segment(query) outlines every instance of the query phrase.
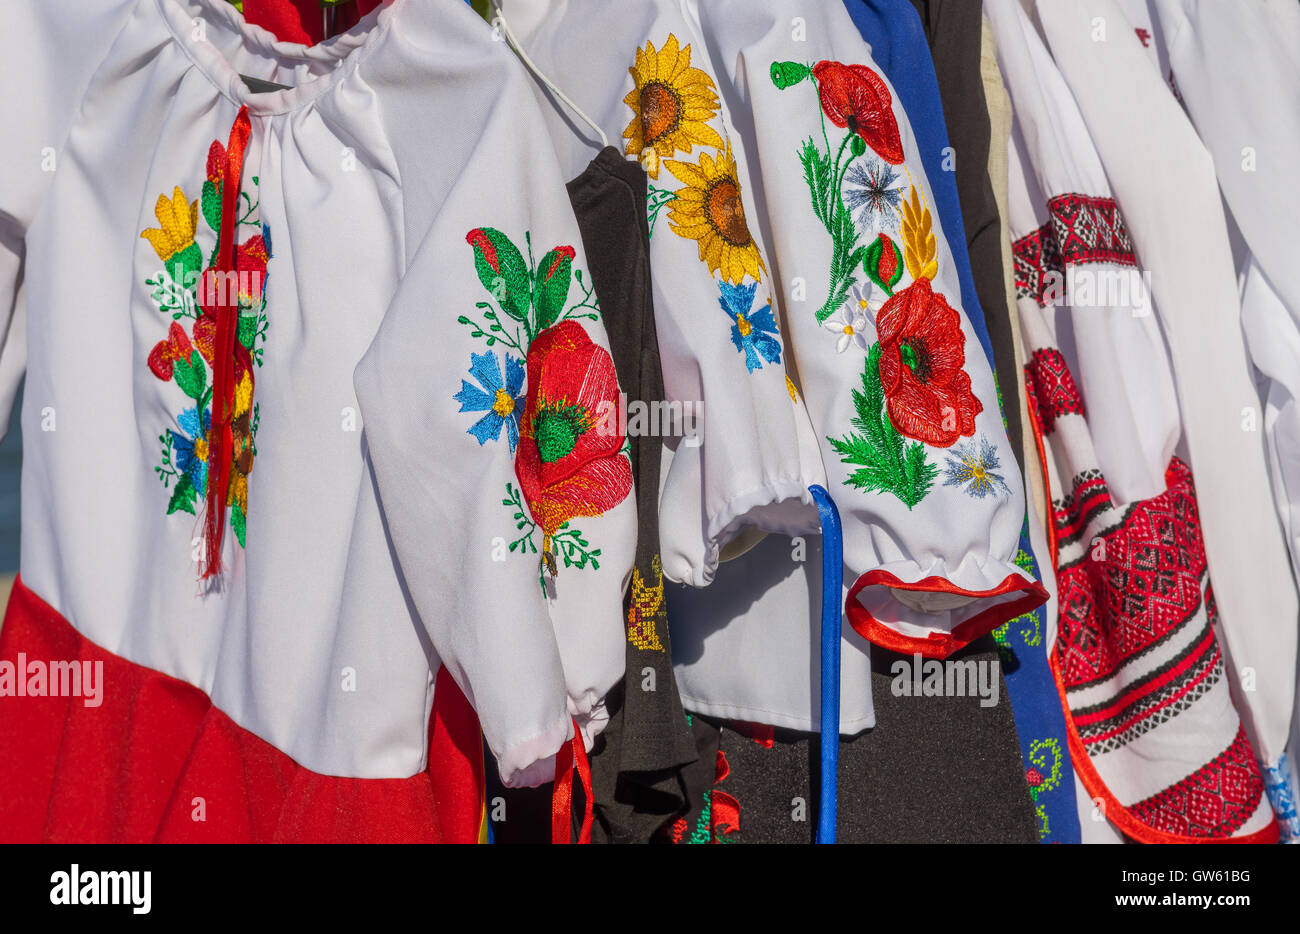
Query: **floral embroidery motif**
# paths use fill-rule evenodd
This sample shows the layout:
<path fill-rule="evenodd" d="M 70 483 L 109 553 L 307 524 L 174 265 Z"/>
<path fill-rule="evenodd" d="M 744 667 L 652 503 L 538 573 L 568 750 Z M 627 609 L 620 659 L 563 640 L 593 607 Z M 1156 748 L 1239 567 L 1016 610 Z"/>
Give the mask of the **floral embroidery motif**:
<path fill-rule="evenodd" d="M 690 65 L 691 46 L 680 47 L 676 37 L 671 33 L 658 52 L 652 42 L 637 50 L 634 65 L 629 69 L 635 85 L 623 100 L 635 114 L 622 135 L 627 139 L 626 154 L 641 158 L 651 178 L 658 179 L 660 161 L 678 152 L 689 153 L 695 145 L 723 149 L 722 137 L 708 124 L 718 114 L 719 104 L 715 86 L 707 73 Z"/>
<path fill-rule="evenodd" d="M 620 389 L 610 353 L 592 343 L 582 325 L 567 320 L 543 332 L 533 341 L 528 354 L 528 395 L 521 423 L 515 471 L 530 511 L 543 533 L 543 558 L 552 575 L 557 573 L 552 541 L 563 524 L 576 517 L 601 515 L 624 499 L 632 489 L 631 464 L 622 451 L 624 436 L 606 415 L 617 410 Z"/>
<path fill-rule="evenodd" d="M 865 351 L 869 349 L 869 339 L 867 329 L 870 323 L 864 309 L 870 307 L 866 299 L 859 299 L 857 308 L 847 305 L 828 320 L 823 326 L 838 336 L 836 347 L 837 353 L 842 353 L 852 344 Z"/>
<path fill-rule="evenodd" d="M 164 265 L 156 277 L 145 280 L 160 311 L 172 318 L 167 335 L 152 348 L 145 363 L 158 380 L 174 383 L 192 403 L 176 416 L 178 431 L 169 427 L 159 436 L 162 462 L 153 469 L 170 494 L 166 513 L 196 513 L 197 503 L 206 500 L 207 490 L 217 306 L 199 285 L 205 258 L 197 242 L 200 214 L 214 240 L 207 267 L 215 266 L 221 222 L 221 188 L 227 155 L 224 145 L 214 141 L 209 148 L 201 200 L 190 201 L 178 185 L 170 198 L 160 195 L 153 211 L 160 226 L 140 232 Z M 259 231 L 235 247 L 234 276 L 217 286 L 236 290 L 239 312 L 233 356 L 235 390 L 231 426 L 233 439 L 227 495 L 230 525 L 241 548 L 245 545 L 249 480 L 256 451 L 255 438 L 261 415 L 254 401 L 254 370 L 262 365 L 263 345 L 269 325 L 265 295 L 268 262 L 271 258 L 270 229 L 257 218 L 259 202 L 241 191 L 235 227 L 250 226 Z"/>
<path fill-rule="evenodd" d="M 627 635 L 630 642 L 639 649 L 647 651 L 665 651 L 656 628 L 656 620 L 663 611 L 664 589 L 660 556 L 656 554 L 652 559 L 651 570 L 655 578 L 654 585 L 647 585 L 637 568 L 633 569 L 628 615 Z"/>
<path fill-rule="evenodd" d="M 983 435 L 977 441 L 973 440 L 956 444 L 943 467 L 945 486 L 957 487 L 977 499 L 1000 494 L 1009 496 L 1011 491 L 1002 474 L 997 472 L 1001 466 L 994 445 Z"/>
<path fill-rule="evenodd" d="M 964 336 L 959 315 L 940 294 L 933 291 L 928 278 L 917 278 L 908 288 L 895 294 L 883 307 L 876 321 L 880 350 L 880 376 L 890 419 L 901 434 L 937 447 L 950 447 L 958 438 L 971 435 L 975 428 L 975 417 L 983 407 L 972 391 L 970 376 L 964 372 Z"/>
<path fill-rule="evenodd" d="M 472 354 L 470 372 L 479 385 L 463 380 L 453 399 L 461 404 L 460 412 L 485 412 L 466 431 L 482 444 L 499 438 L 504 425 L 520 488 L 508 484 L 503 506 L 513 507 L 516 530 L 524 533 L 508 545 L 511 552 L 538 553 L 532 533 L 541 530 L 541 566 L 554 577 L 561 560 L 565 567 L 599 567 L 599 553 L 569 520 L 600 515 L 624 500 L 632 488 L 631 467 L 617 419 L 607 417 L 618 410 L 619 388 L 611 354 L 591 341 L 579 319 L 600 320 L 593 289 L 572 265 L 577 252 L 570 245 L 555 246 L 534 263 L 530 234 L 525 234 L 527 260 L 505 233 L 492 227 L 473 228 L 465 237 L 472 248 L 477 276 L 495 301 L 477 301 L 481 322 L 462 314 L 456 319 L 490 347 L 499 342 L 521 354 L 523 361 L 506 352 L 503 368 L 494 353 Z M 570 305 L 568 296 L 575 280 L 583 293 Z"/>
<path fill-rule="evenodd" d="M 662 167 L 681 185 L 675 190 L 648 185 L 647 214 L 651 235 L 660 212 L 666 209 L 670 227 L 676 235 L 696 242 L 700 261 L 720 280 L 721 304 L 731 321 L 730 337 L 738 352 L 743 353 L 749 374 L 781 361 L 780 331 L 769 298 L 762 309 L 751 314 L 766 267 L 747 223 L 735 159 L 729 139 L 710 124 L 720 115 L 719 94 L 709 73 L 691 66 L 691 47 L 670 34 L 658 51 L 652 41 L 637 50 L 634 64 L 629 69 L 634 86 L 623 100 L 634 113 L 624 133 L 626 154 L 637 157 L 652 179 L 659 179 Z M 697 146 L 703 149 L 692 161 L 671 158 L 679 153 L 689 156 Z M 792 401 L 798 399 L 787 379 Z"/>
<path fill-rule="evenodd" d="M 733 322 L 731 329 L 731 340 L 736 349 L 744 354 L 747 370 L 751 372 L 762 367 L 764 359 L 769 363 L 779 364 L 781 360 L 781 345 L 779 341 L 779 333 L 769 301 L 763 308 L 755 312 L 751 312 L 758 283 L 754 282 L 747 285 L 734 285 L 721 281 L 720 305 Z"/>
<path fill-rule="evenodd" d="M 487 352 L 481 354 L 471 354 L 470 374 L 477 380 L 478 386 L 462 379 L 462 389 L 452 398 L 461 403 L 460 412 L 483 412 L 487 413 L 467 430 L 482 445 L 489 440 L 498 440 L 504 425 L 506 429 L 510 451 L 514 454 L 519 438 L 519 412 L 523 404 L 522 389 L 525 373 L 523 361 L 505 353 L 505 378 L 495 353 Z"/>
<path fill-rule="evenodd" d="M 879 374 L 881 349 L 878 343 L 871 346 L 865 362 L 861 390 L 853 390 L 852 397 L 856 413 L 850 424 L 859 431 L 839 439 L 827 439 L 845 463 L 858 466 L 845 482 L 861 491 L 892 493 L 911 509 L 928 494 L 938 473 L 938 467 L 927 461 L 924 446 L 918 442 L 905 443 L 902 436 L 886 414 L 884 394 Z"/>
<path fill-rule="evenodd" d="M 1030 765 L 1026 772 L 1026 777 L 1040 823 L 1039 828 L 1040 839 L 1046 838 L 1051 832 L 1047 812 L 1044 804 L 1039 804 L 1039 797 L 1053 791 L 1061 784 L 1064 758 L 1059 739 L 1053 738 L 1034 740 L 1030 745 L 1027 757 Z"/>
<path fill-rule="evenodd" d="M 861 231 L 854 223 L 854 209 L 862 221 L 873 221 L 872 210 L 895 197 L 892 169 L 878 171 L 873 182 L 872 166 L 860 167 L 853 174 L 849 195 L 851 207 L 846 203 L 845 182 L 856 161 L 870 148 L 887 163 L 900 164 L 903 160 L 901 141 L 888 90 L 882 79 L 866 66 L 823 61 L 811 66 L 795 62 L 774 62 L 769 73 L 776 88 L 783 90 L 809 79 L 815 86 L 821 106 L 822 145 L 810 136 L 799 151 L 805 179 L 809 187 L 813 211 L 832 239 L 832 256 L 827 300 L 815 314 L 821 324 L 844 304 L 867 250 L 860 243 Z M 827 129 L 826 121 L 848 131 L 834 150 Z"/>
<path fill-rule="evenodd" d="M 891 96 L 883 80 L 871 68 L 858 64 L 847 65 L 832 61 L 822 61 L 813 66 L 811 73 L 817 84 L 820 102 L 825 115 L 833 124 L 859 136 L 867 145 L 889 163 L 900 164 L 904 158 L 898 127 L 891 108 Z"/>
<path fill-rule="evenodd" d="M 911 508 L 930 492 L 940 468 L 927 460 L 925 446 L 946 448 L 975 432 L 975 417 L 984 409 L 965 370 L 965 336 L 960 315 L 931 284 L 938 272 L 938 243 L 929 206 L 910 173 L 895 170 L 905 157 L 888 87 L 880 76 L 864 65 L 822 61 L 810 66 L 796 62 L 773 62 L 770 80 L 781 91 L 810 80 L 818 93 L 822 134 L 805 139 L 799 152 L 814 214 L 831 237 L 832 253 L 827 299 L 816 313 L 816 320 L 837 336 L 836 351 L 842 353 L 854 344 L 868 352 L 860 390 L 853 391 L 855 433 L 828 440 L 846 463 L 858 467 L 845 482 L 862 491 L 892 493 Z M 947 461 L 945 485 L 956 486 L 978 498 L 1008 487 L 997 470 L 997 453 L 987 441 L 966 446 Z M 831 143 L 827 122 L 847 131 L 836 147 Z M 875 327 L 875 342 L 864 333 L 869 325 Z M 910 183 L 906 198 L 901 182 L 905 174 Z M 905 270 L 911 282 L 899 287 Z"/>
<path fill-rule="evenodd" d="M 848 186 L 845 191 L 846 206 L 856 219 L 859 227 L 865 230 L 892 231 L 897 229 L 902 193 L 897 186 L 902 177 L 892 166 L 882 160 L 873 159 L 865 166 L 859 162 L 852 162 L 845 175 L 845 181 Z"/>
<path fill-rule="evenodd" d="M 748 227 L 740 194 L 735 158 L 728 140 L 715 159 L 707 152 L 701 153 L 698 163 L 671 160 L 666 163 L 668 169 L 685 187 L 678 190 L 668 209 L 670 227 L 680 236 L 697 241 L 700 260 L 727 282 L 738 285 L 746 274 L 758 281 L 766 268 Z"/>

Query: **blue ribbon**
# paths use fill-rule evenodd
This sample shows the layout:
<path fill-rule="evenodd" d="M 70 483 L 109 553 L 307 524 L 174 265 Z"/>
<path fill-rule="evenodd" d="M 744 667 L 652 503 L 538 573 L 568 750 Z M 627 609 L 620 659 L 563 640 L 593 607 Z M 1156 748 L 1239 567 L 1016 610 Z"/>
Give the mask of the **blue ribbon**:
<path fill-rule="evenodd" d="M 842 605 L 843 546 L 840 516 L 833 500 L 825 488 L 813 484 L 809 490 L 818 509 L 822 532 L 822 604 L 820 678 L 821 690 L 820 713 L 820 749 L 821 771 L 817 844 L 832 844 L 836 842 L 840 689 L 840 659 L 842 620 Z"/>

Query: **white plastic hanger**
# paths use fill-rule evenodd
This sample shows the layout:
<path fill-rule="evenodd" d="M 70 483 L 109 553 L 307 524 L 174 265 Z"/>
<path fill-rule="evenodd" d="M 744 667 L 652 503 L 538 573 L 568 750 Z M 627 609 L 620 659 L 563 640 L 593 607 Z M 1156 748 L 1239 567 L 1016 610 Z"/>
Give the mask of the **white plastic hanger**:
<path fill-rule="evenodd" d="M 601 127 L 583 111 L 558 87 L 551 81 L 529 57 L 515 37 L 497 0 L 491 0 L 494 13 L 493 25 L 499 26 L 509 45 L 525 66 L 560 100 L 577 116 L 597 133 L 604 147 L 610 146 L 607 136 Z"/>

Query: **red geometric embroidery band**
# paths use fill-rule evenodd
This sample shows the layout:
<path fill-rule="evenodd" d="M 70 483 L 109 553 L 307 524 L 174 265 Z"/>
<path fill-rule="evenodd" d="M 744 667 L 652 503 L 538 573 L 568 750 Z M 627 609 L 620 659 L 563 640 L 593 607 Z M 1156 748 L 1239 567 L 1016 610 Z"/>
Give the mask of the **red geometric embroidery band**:
<path fill-rule="evenodd" d="M 1131 241 L 1116 202 L 1111 198 L 1069 193 L 1052 197 L 1047 204 L 1049 219 L 1046 224 L 1012 243 L 1017 296 L 1032 297 L 1041 305 L 1050 304 L 1045 299 L 1051 283 L 1050 272 L 1059 284 L 1064 282 L 1065 266 L 1092 263 L 1111 263 L 1124 266 L 1137 266 Z"/>
<path fill-rule="evenodd" d="M 1177 783 L 1131 807 L 1132 812 L 1146 825 L 1164 832 L 1193 837 L 1222 837 L 1237 831 L 1258 807 L 1264 784 L 1243 727 L 1238 729 L 1234 742 L 1212 761 Z"/>
<path fill-rule="evenodd" d="M 1062 354 L 1056 348 L 1040 348 L 1034 352 L 1031 358 L 1025 365 L 1026 384 L 1027 394 L 1035 405 L 1042 430 L 1046 435 L 1054 430 L 1056 420 L 1066 414 L 1084 415 L 1083 401 Z"/>

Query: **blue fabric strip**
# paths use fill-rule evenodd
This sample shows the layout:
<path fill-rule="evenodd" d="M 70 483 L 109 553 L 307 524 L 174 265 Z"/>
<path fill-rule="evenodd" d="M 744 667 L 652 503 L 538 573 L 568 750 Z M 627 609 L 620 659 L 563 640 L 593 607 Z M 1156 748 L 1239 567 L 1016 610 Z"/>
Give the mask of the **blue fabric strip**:
<path fill-rule="evenodd" d="M 840 706 L 840 652 L 841 648 L 843 552 L 841 522 L 837 507 L 827 490 L 819 485 L 813 485 L 808 488 L 818 508 L 822 532 L 822 559 L 823 563 L 820 680 L 820 753 L 821 763 L 820 802 L 817 837 L 817 844 L 833 844 L 836 840 L 837 806 L 837 783 Z"/>
<path fill-rule="evenodd" d="M 910 0 L 844 0 L 845 7 L 871 51 L 872 58 L 892 85 L 914 131 L 924 170 L 930 181 L 941 226 L 946 235 L 958 273 L 961 302 L 991 366 L 993 362 L 992 346 L 974 285 L 954 171 L 945 171 L 944 159 L 949 143 L 936 74 L 921 20 Z M 1042 842 L 1078 843 L 1080 838 L 1072 765 L 1065 740 L 1065 724 L 1055 681 L 1048 665 L 1048 646 L 1044 646 L 1046 623 L 1045 609 L 1041 607 L 994 630 L 1038 822 Z M 1025 521 L 1015 562 L 1036 579 L 1041 579 Z M 1008 390 L 1021 378 L 1021 373 L 999 374 Z M 1006 404 L 1016 404 L 1014 393 L 1007 395 Z"/>

